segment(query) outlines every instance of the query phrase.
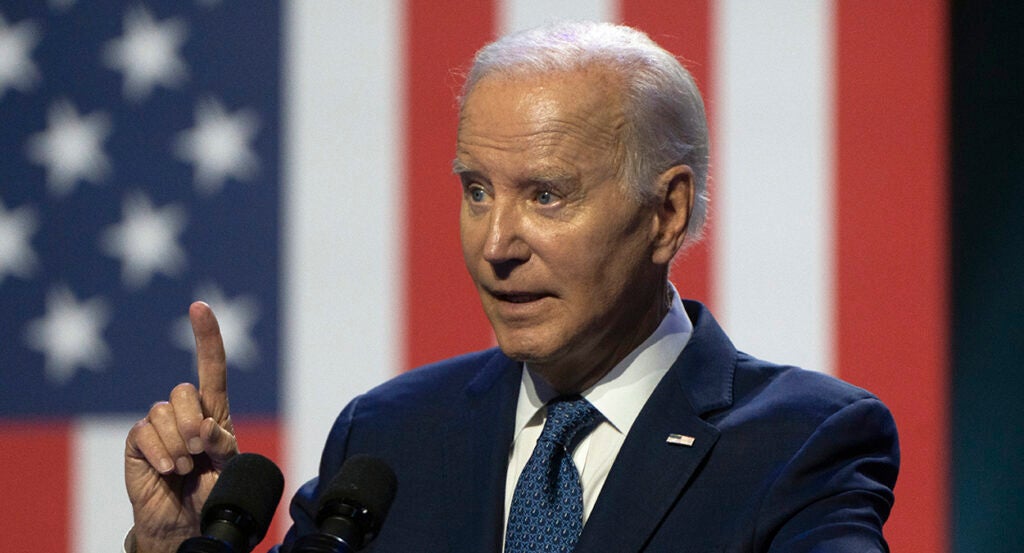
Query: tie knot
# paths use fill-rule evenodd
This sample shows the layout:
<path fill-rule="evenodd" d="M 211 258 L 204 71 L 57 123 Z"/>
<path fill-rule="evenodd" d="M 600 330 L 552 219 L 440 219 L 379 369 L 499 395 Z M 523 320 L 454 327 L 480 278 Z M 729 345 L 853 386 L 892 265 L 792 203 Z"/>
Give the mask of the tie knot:
<path fill-rule="evenodd" d="M 579 396 L 560 396 L 547 404 L 547 419 L 539 440 L 548 440 L 565 447 L 572 443 L 575 436 L 582 430 L 588 428 L 595 422 L 598 412 L 587 400 Z"/>

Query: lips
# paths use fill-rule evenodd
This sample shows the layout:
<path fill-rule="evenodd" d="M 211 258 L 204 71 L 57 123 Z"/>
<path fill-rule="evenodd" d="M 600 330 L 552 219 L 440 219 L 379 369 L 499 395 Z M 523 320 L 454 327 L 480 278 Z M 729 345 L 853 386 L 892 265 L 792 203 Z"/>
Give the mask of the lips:
<path fill-rule="evenodd" d="M 488 292 L 496 299 L 503 302 L 518 304 L 522 304 L 537 301 L 550 296 L 550 294 L 537 292 L 509 291 L 500 291 L 492 290 Z"/>

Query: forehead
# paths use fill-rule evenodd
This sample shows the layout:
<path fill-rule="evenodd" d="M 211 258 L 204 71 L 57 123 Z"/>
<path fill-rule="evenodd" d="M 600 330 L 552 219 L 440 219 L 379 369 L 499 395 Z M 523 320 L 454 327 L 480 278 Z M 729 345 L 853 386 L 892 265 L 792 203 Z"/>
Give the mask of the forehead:
<path fill-rule="evenodd" d="M 481 79 L 465 98 L 460 115 L 458 141 L 460 159 L 471 155 L 473 150 L 497 148 L 507 152 L 529 150 L 534 154 L 555 149 L 592 150 L 606 154 L 619 148 L 624 120 L 621 79 L 610 71 L 598 68 L 576 70 L 524 75 L 491 74 Z"/>

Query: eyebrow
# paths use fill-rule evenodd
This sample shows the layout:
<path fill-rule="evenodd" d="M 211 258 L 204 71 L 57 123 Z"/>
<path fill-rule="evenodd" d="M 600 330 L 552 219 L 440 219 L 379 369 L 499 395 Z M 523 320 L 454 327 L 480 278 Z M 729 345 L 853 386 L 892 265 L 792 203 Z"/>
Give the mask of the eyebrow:
<path fill-rule="evenodd" d="M 541 169 L 523 181 L 536 184 L 540 183 L 552 185 L 558 187 L 574 182 L 578 179 L 577 174 L 557 168 L 550 167 Z M 454 175 L 475 174 L 479 172 L 463 163 L 458 157 L 452 160 L 452 169 Z"/>

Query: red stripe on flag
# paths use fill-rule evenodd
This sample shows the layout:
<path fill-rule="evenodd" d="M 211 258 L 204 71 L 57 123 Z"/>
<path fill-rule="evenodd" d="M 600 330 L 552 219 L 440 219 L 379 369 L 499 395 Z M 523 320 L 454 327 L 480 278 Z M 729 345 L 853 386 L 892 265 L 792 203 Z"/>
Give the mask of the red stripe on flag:
<path fill-rule="evenodd" d="M 894 551 L 947 551 L 949 434 L 947 303 L 948 276 L 947 231 L 947 27 L 945 3 L 933 0 L 893 3 L 839 2 L 837 17 L 837 256 L 837 364 L 841 377 L 876 392 L 892 409 L 901 433 L 902 468 L 897 489 L 897 502 L 886 534 Z"/>
<path fill-rule="evenodd" d="M 70 426 L 63 421 L 31 423 L 4 423 L 0 428 L 0 468 L 0 487 L 4 496 L 0 504 L 0 520 L 8 531 L 4 533 L 4 549 L 11 551 L 72 551 L 74 547 L 70 541 L 70 479 L 77 477 L 70 472 Z"/>
<path fill-rule="evenodd" d="M 239 417 L 233 420 L 235 433 L 238 438 L 240 451 L 248 453 L 258 453 L 268 458 L 284 470 L 280 437 L 280 428 L 277 420 L 260 418 Z M 264 540 L 254 550 L 259 551 L 266 550 L 274 544 L 281 543 L 287 530 L 291 523 L 287 510 L 289 498 L 284 497 L 276 510 L 273 523 Z M 286 490 L 290 488 L 286 482 Z"/>
<path fill-rule="evenodd" d="M 676 55 L 693 75 L 704 96 L 710 127 L 712 116 L 712 103 L 708 97 L 711 89 L 713 38 L 711 30 L 711 3 L 707 0 L 621 0 L 621 22 L 644 31 L 661 46 Z M 711 253 L 713 246 L 712 229 L 707 227 L 703 241 L 679 255 L 670 275 L 682 296 L 702 301 L 713 309 L 713 298 Z"/>
<path fill-rule="evenodd" d="M 471 350 L 490 346 L 493 342 L 491 331 L 463 262 L 458 234 L 458 216 L 461 191 L 451 169 L 455 146 L 457 125 L 456 97 L 462 82 L 460 73 L 467 68 L 476 50 L 494 37 L 494 8 L 491 2 L 466 2 L 454 0 L 408 0 L 405 60 L 405 182 L 392 187 L 405 198 L 404 288 L 405 324 L 403 367 L 409 368 Z"/>

